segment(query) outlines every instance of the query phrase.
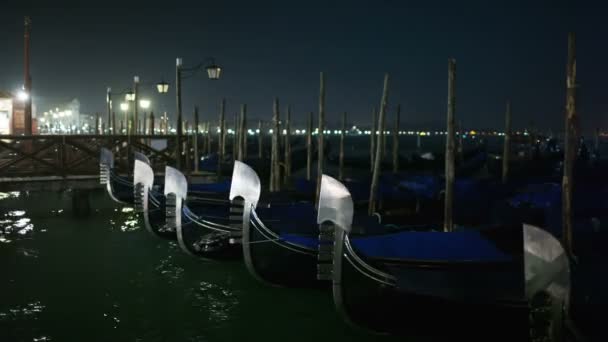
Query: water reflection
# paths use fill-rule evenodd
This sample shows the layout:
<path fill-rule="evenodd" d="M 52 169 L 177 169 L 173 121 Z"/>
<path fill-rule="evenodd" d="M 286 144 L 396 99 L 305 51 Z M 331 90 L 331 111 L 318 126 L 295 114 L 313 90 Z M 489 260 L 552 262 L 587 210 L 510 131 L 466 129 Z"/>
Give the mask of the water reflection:
<path fill-rule="evenodd" d="M 6 193 L 0 192 L 0 200 L 2 200 L 10 198 L 17 198 L 20 196 L 20 192 L 19 191 L 15 191 L 13 192 L 8 192 Z"/>
<path fill-rule="evenodd" d="M 141 227 L 139 224 L 138 214 L 135 212 L 133 207 L 124 207 L 120 208 L 115 208 L 114 211 L 116 215 L 109 220 L 110 226 L 112 230 L 119 230 L 123 232 L 130 232 L 139 230 Z"/>
<path fill-rule="evenodd" d="M 155 268 L 161 275 L 167 279 L 169 283 L 173 283 L 181 278 L 184 272 L 184 268 L 179 266 L 173 262 L 173 257 L 174 256 L 170 255 L 160 261 L 160 265 Z"/>
<path fill-rule="evenodd" d="M 224 322 L 229 320 L 232 312 L 237 307 L 239 303 L 237 298 L 233 291 L 210 282 L 202 281 L 197 288 L 191 289 L 186 293 L 186 298 L 192 302 L 192 307 L 197 311 L 206 315 L 209 322 L 218 323 Z"/>
<path fill-rule="evenodd" d="M 0 312 L 0 322 L 7 321 L 30 320 L 34 320 L 39 318 L 40 314 L 45 308 L 40 301 L 36 301 L 22 306 L 18 306 L 10 308 L 4 312 Z"/>
<path fill-rule="evenodd" d="M 34 225 L 29 217 L 25 217 L 27 211 L 23 210 L 10 210 L 2 215 L 0 218 L 0 243 L 10 243 L 14 240 L 19 239 L 24 239 L 32 233 L 34 229 Z M 1 194 L 5 195 L 7 194 L 3 193 Z"/>

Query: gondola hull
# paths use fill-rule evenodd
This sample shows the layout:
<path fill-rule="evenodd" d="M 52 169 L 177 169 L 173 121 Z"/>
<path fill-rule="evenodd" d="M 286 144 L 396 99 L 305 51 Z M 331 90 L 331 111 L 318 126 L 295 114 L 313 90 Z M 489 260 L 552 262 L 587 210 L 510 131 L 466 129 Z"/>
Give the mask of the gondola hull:
<path fill-rule="evenodd" d="M 365 276 L 343 257 L 340 282 L 334 284 L 334 298 L 342 298 L 336 304 L 338 309 L 350 323 L 372 331 L 414 337 L 454 338 L 456 335 L 468 341 L 480 339 L 514 341 L 526 341 L 529 334 L 528 320 L 529 310 L 525 302 L 509 299 L 508 290 L 504 294 L 505 301 L 494 300 L 501 296 L 497 293 L 490 293 L 499 289 L 505 290 L 504 286 L 505 274 L 497 274 L 494 278 L 474 267 L 470 268 L 446 264 L 430 266 L 423 263 L 413 263 L 407 266 L 395 265 L 401 272 L 400 278 L 411 280 L 411 284 L 401 284 L 397 287 L 385 285 Z M 482 297 L 476 295 L 486 291 Z M 446 296 L 436 296 L 441 292 Z M 434 284 L 433 288 L 428 286 Z"/>

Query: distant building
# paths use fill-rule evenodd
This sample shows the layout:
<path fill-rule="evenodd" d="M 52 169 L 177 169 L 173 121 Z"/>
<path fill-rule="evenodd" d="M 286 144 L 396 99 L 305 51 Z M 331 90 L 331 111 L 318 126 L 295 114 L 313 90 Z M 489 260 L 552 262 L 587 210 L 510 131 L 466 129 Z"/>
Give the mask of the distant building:
<path fill-rule="evenodd" d="M 13 96 L 11 93 L 0 91 L 0 135 L 7 135 L 12 133 L 13 104 Z"/>

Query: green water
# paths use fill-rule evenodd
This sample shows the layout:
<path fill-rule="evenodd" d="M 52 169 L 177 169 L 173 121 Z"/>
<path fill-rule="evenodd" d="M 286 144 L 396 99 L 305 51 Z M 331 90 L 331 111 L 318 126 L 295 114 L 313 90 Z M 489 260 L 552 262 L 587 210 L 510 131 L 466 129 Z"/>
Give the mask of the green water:
<path fill-rule="evenodd" d="M 208 262 L 185 255 L 175 243 L 160 240 L 147 233 L 133 212 L 111 201 L 101 189 L 90 194 L 91 211 L 88 217 L 78 218 L 72 212 L 71 193 L 18 193 L 0 194 L 0 259 L 2 263 L 0 282 L 0 341 L 208 341 L 392 341 L 398 339 L 370 334 L 346 325 L 334 310 L 330 291 L 275 288 L 260 284 L 249 275 L 241 262 Z"/>

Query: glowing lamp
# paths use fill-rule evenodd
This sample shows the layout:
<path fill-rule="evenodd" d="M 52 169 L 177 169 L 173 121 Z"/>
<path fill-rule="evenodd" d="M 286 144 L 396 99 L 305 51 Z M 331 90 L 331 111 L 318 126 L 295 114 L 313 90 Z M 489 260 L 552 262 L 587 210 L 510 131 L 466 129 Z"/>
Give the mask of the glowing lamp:
<path fill-rule="evenodd" d="M 17 94 L 17 96 L 18 100 L 23 101 L 27 101 L 29 98 L 29 94 L 23 90 L 20 90 Z"/>
<path fill-rule="evenodd" d="M 209 79 L 213 80 L 217 80 L 219 79 L 221 74 L 221 70 L 222 70 L 220 66 L 213 64 L 206 67 L 206 68 Z"/>
<path fill-rule="evenodd" d="M 144 99 L 140 100 L 139 103 L 140 107 L 144 109 L 148 109 L 149 108 L 151 103 L 150 100 Z"/>
<path fill-rule="evenodd" d="M 157 88 L 157 89 L 159 93 L 167 93 L 168 91 L 169 85 L 167 82 L 163 81 L 160 82 L 156 84 Z"/>

